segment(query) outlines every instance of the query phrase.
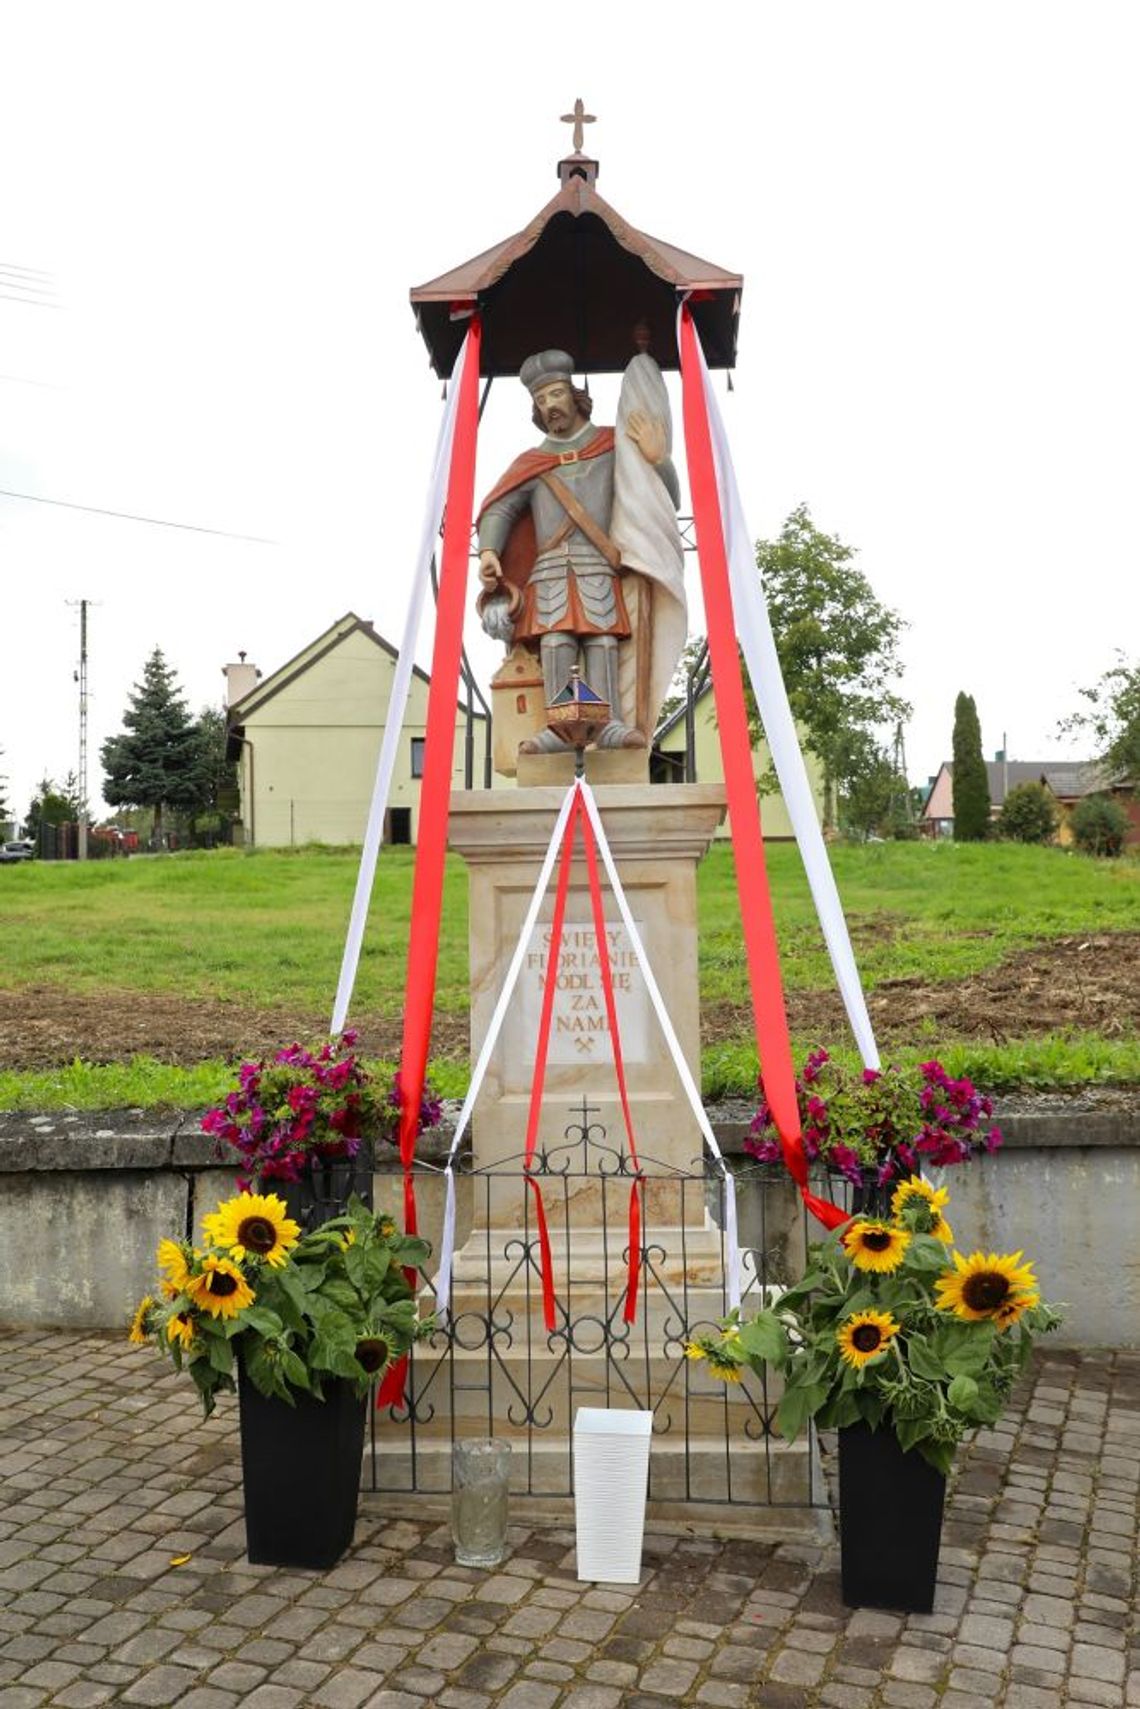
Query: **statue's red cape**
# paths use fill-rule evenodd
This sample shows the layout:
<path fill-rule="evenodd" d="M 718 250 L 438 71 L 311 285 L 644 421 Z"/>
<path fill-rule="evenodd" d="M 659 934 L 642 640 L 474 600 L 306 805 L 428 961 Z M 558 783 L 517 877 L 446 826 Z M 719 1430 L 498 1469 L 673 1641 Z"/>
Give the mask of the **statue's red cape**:
<path fill-rule="evenodd" d="M 531 513 L 527 510 L 516 520 L 500 557 L 504 579 L 521 592 L 528 579 L 537 554 L 537 546 Z M 507 493 L 527 482 L 564 466 L 563 455 L 532 449 L 519 455 L 484 499 L 475 522 L 480 523 L 487 508 Z M 587 445 L 578 452 L 576 460 L 588 460 L 614 450 L 614 431 L 612 427 L 601 427 Z"/>

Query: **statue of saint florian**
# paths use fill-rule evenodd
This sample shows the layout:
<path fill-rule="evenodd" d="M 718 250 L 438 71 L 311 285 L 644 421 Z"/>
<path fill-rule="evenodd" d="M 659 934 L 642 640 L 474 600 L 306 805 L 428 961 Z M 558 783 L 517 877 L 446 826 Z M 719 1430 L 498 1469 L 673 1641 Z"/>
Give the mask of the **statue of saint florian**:
<path fill-rule="evenodd" d="M 480 611 L 486 633 L 539 653 L 547 704 L 565 688 L 576 663 L 589 686 L 611 706 L 611 717 L 596 739 L 601 748 L 645 748 L 686 637 L 682 547 L 676 520 L 679 486 L 671 458 L 671 424 L 667 392 L 657 364 L 644 352 L 634 357 L 624 373 L 615 429 L 591 424 L 592 399 L 573 384 L 571 357 L 554 349 L 528 358 L 519 375 L 534 400 L 533 420 L 546 434 L 541 446 L 518 457 L 483 502 L 478 519 Z M 549 726 L 521 743 L 520 752 L 561 752 L 566 741 Z"/>

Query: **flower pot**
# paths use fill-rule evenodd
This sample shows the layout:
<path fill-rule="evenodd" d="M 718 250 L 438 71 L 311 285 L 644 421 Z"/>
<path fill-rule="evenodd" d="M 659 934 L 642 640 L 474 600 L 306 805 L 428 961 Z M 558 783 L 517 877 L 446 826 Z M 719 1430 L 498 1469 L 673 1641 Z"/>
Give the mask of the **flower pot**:
<path fill-rule="evenodd" d="M 285 1202 L 289 1216 L 300 1225 L 302 1232 L 310 1232 L 346 1211 L 349 1199 L 354 1193 L 371 1209 L 373 1205 L 373 1149 L 370 1141 L 362 1140 L 355 1157 L 310 1155 L 303 1178 L 296 1182 L 263 1182 L 261 1190 L 276 1192 Z"/>
<path fill-rule="evenodd" d="M 937 1570 L 946 1479 L 916 1449 L 904 1452 L 889 1424 L 873 1432 L 865 1422 L 839 1429 L 839 1497 L 843 1602 L 850 1607 L 872 1606 L 926 1614 L 932 1610 Z"/>
<path fill-rule="evenodd" d="M 352 1384 L 343 1378 L 324 1380 L 325 1401 L 297 1393 L 295 1406 L 261 1394 L 241 1370 L 239 1374 L 239 1405 L 247 1552 L 250 1563 L 322 1570 L 333 1567 L 351 1543 L 357 1514 L 366 1418 L 366 1398 L 357 1396 Z"/>

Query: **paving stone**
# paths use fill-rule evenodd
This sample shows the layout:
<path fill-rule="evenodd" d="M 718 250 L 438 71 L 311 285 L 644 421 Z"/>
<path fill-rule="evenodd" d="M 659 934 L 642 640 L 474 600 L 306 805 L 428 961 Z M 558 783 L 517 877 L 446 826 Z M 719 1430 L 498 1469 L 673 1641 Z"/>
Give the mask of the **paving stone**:
<path fill-rule="evenodd" d="M 383 1684 L 382 1676 L 353 1667 L 346 1667 L 335 1672 L 322 1684 L 310 1692 L 308 1701 L 325 1709 L 356 1709 L 374 1697 Z"/>
<path fill-rule="evenodd" d="M 524 1680 L 516 1683 L 501 1697 L 497 1700 L 497 1709 L 550 1709 L 559 1699 L 561 1694 L 560 1687 L 538 1681 Z"/>
<path fill-rule="evenodd" d="M 186 1669 L 163 1664 L 149 1670 L 138 1679 L 121 1694 L 124 1703 L 154 1706 L 163 1706 L 175 1703 L 192 1687 L 195 1681 L 193 1673 Z"/>

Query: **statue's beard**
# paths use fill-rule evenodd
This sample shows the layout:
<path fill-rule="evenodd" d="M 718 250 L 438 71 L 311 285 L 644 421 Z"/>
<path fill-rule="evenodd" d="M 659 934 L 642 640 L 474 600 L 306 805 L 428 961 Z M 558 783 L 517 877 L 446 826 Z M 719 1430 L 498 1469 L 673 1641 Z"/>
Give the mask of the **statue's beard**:
<path fill-rule="evenodd" d="M 558 408 L 554 408 L 545 413 L 544 424 L 546 431 L 550 436 L 561 437 L 566 437 L 572 432 L 574 424 L 574 418 L 566 412 Z"/>

